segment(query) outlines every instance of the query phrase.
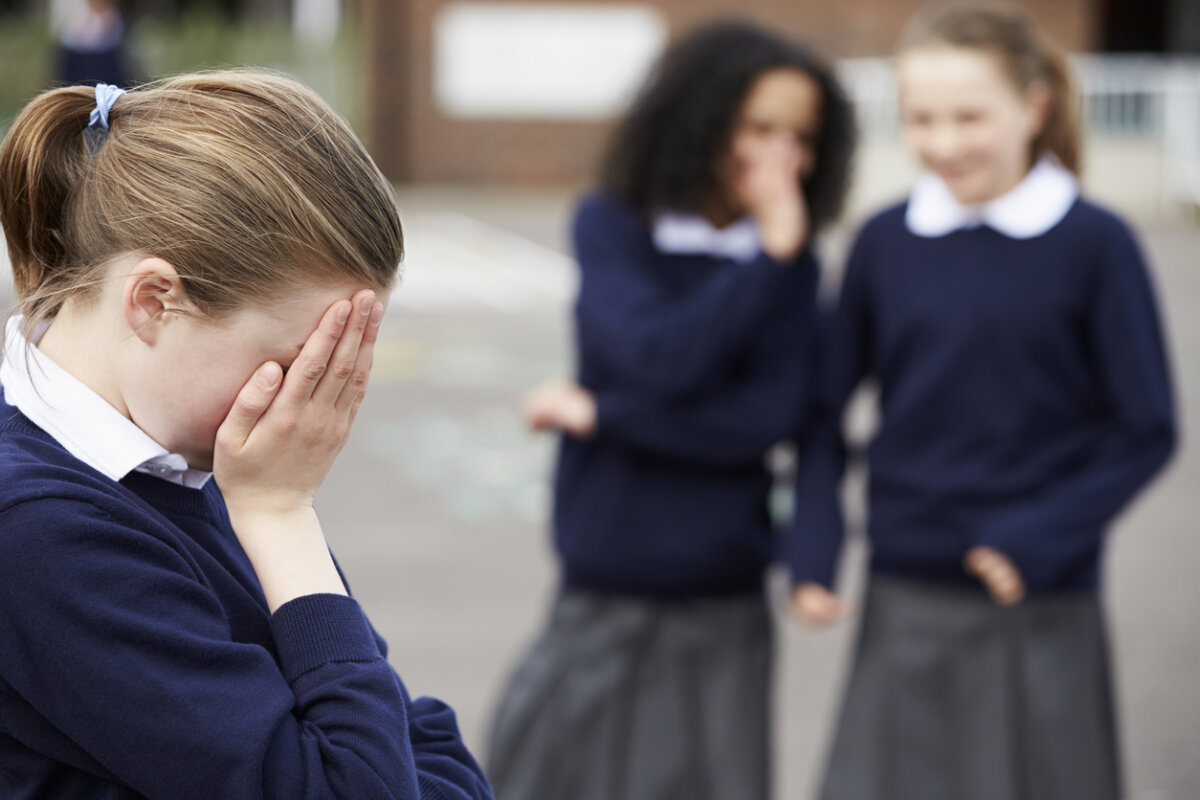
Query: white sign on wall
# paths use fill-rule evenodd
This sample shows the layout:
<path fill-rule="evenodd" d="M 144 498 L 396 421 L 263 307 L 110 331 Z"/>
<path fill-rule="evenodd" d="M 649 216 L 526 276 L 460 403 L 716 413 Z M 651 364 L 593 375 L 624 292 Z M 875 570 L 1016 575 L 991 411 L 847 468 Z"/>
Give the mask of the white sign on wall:
<path fill-rule="evenodd" d="M 611 117 L 625 110 L 669 37 L 666 21 L 656 9 L 643 5 L 556 4 L 492 2 L 455 2 L 442 6 L 434 25 L 434 96 L 439 109 L 449 116 L 463 118 L 597 119 Z"/>

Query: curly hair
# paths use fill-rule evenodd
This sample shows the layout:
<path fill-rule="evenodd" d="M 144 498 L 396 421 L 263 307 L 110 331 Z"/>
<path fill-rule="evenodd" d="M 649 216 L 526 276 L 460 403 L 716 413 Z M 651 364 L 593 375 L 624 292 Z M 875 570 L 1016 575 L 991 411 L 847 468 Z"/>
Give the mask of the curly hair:
<path fill-rule="evenodd" d="M 815 229 L 836 219 L 844 204 L 856 135 L 852 108 L 829 68 L 806 47 L 774 35 L 749 22 L 724 19 L 698 28 L 672 45 L 660 59 L 630 109 L 615 130 L 601 166 L 600 187 L 648 217 L 665 209 L 697 213 L 723 188 L 717 162 L 730 145 L 739 112 L 756 79 L 768 71 L 791 68 L 810 76 L 820 89 L 821 105 L 814 171 L 801 184 Z"/>

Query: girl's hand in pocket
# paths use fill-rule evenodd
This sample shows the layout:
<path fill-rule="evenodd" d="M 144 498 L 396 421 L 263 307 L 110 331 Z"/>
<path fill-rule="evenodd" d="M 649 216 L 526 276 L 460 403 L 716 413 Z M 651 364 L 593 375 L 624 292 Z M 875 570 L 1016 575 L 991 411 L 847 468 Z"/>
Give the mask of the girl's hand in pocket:
<path fill-rule="evenodd" d="M 1009 557 L 994 548 L 983 546 L 976 546 L 970 549 L 964 558 L 964 567 L 968 573 L 979 578 L 997 604 L 1006 606 L 1014 605 L 1022 600 L 1025 594 L 1025 585 L 1019 570 Z"/>

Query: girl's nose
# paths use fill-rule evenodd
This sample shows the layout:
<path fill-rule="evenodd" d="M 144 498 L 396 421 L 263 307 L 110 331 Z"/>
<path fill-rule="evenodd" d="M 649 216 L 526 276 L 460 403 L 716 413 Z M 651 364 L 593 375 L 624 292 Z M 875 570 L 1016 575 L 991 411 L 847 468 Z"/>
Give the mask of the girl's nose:
<path fill-rule="evenodd" d="M 779 152 L 791 155 L 798 153 L 800 147 L 794 134 L 786 130 L 778 130 L 771 133 L 770 146 L 778 150 Z"/>
<path fill-rule="evenodd" d="M 933 125 L 926 139 L 926 151 L 929 156 L 939 161 L 946 161 L 955 160 L 963 155 L 965 142 L 960 130 L 952 124 Z"/>

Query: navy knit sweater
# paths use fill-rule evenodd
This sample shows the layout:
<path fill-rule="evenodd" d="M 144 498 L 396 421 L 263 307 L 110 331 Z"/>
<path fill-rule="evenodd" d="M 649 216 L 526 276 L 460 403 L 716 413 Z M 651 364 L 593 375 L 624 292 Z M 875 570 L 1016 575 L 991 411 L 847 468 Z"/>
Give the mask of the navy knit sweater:
<path fill-rule="evenodd" d="M 325 798 L 488 799 L 491 795 L 479 768 L 462 744 L 452 710 L 428 697 L 413 701 L 385 659 L 386 649 L 354 599 L 333 594 L 299 597 L 270 614 L 252 567 L 234 536 L 215 482 L 198 491 L 134 472 L 117 484 L 80 462 L 12 407 L 0 401 L 0 798 L 146 798 L 216 800 Z"/>
<path fill-rule="evenodd" d="M 870 563 L 877 572 L 947 583 L 977 583 L 962 571 L 965 551 L 976 543 L 993 547 L 1012 557 L 1032 591 L 1095 589 L 1105 526 L 1167 460 L 1175 441 L 1172 398 L 1156 306 L 1144 261 L 1132 236 L 1120 219 L 1079 199 L 1059 224 L 1041 236 L 1017 241 L 985 226 L 924 239 L 906 230 L 904 204 L 884 211 L 865 225 L 851 253 L 828 345 L 821 392 L 827 422 L 803 456 L 797 482 L 797 518 L 787 547 L 794 580 L 831 584 L 844 531 L 837 496 L 845 456 L 837 424 L 845 401 L 862 378 L 874 378 L 880 388 L 881 426 L 868 449 Z"/>
<path fill-rule="evenodd" d="M 576 311 L 578 378 L 597 397 L 598 419 L 596 435 L 586 441 L 563 436 L 556 475 L 554 517 L 555 536 L 566 586 L 600 592 L 663 597 L 722 595 L 761 591 L 763 570 L 775 551 L 767 505 L 770 477 L 764 465 L 764 453 L 775 442 L 792 434 L 805 416 L 815 318 L 816 265 L 807 253 L 785 266 L 762 254 L 746 265 L 704 255 L 667 255 L 655 250 L 647 224 L 627 206 L 596 194 L 583 201 L 574 224 L 574 244 L 582 275 Z"/>

